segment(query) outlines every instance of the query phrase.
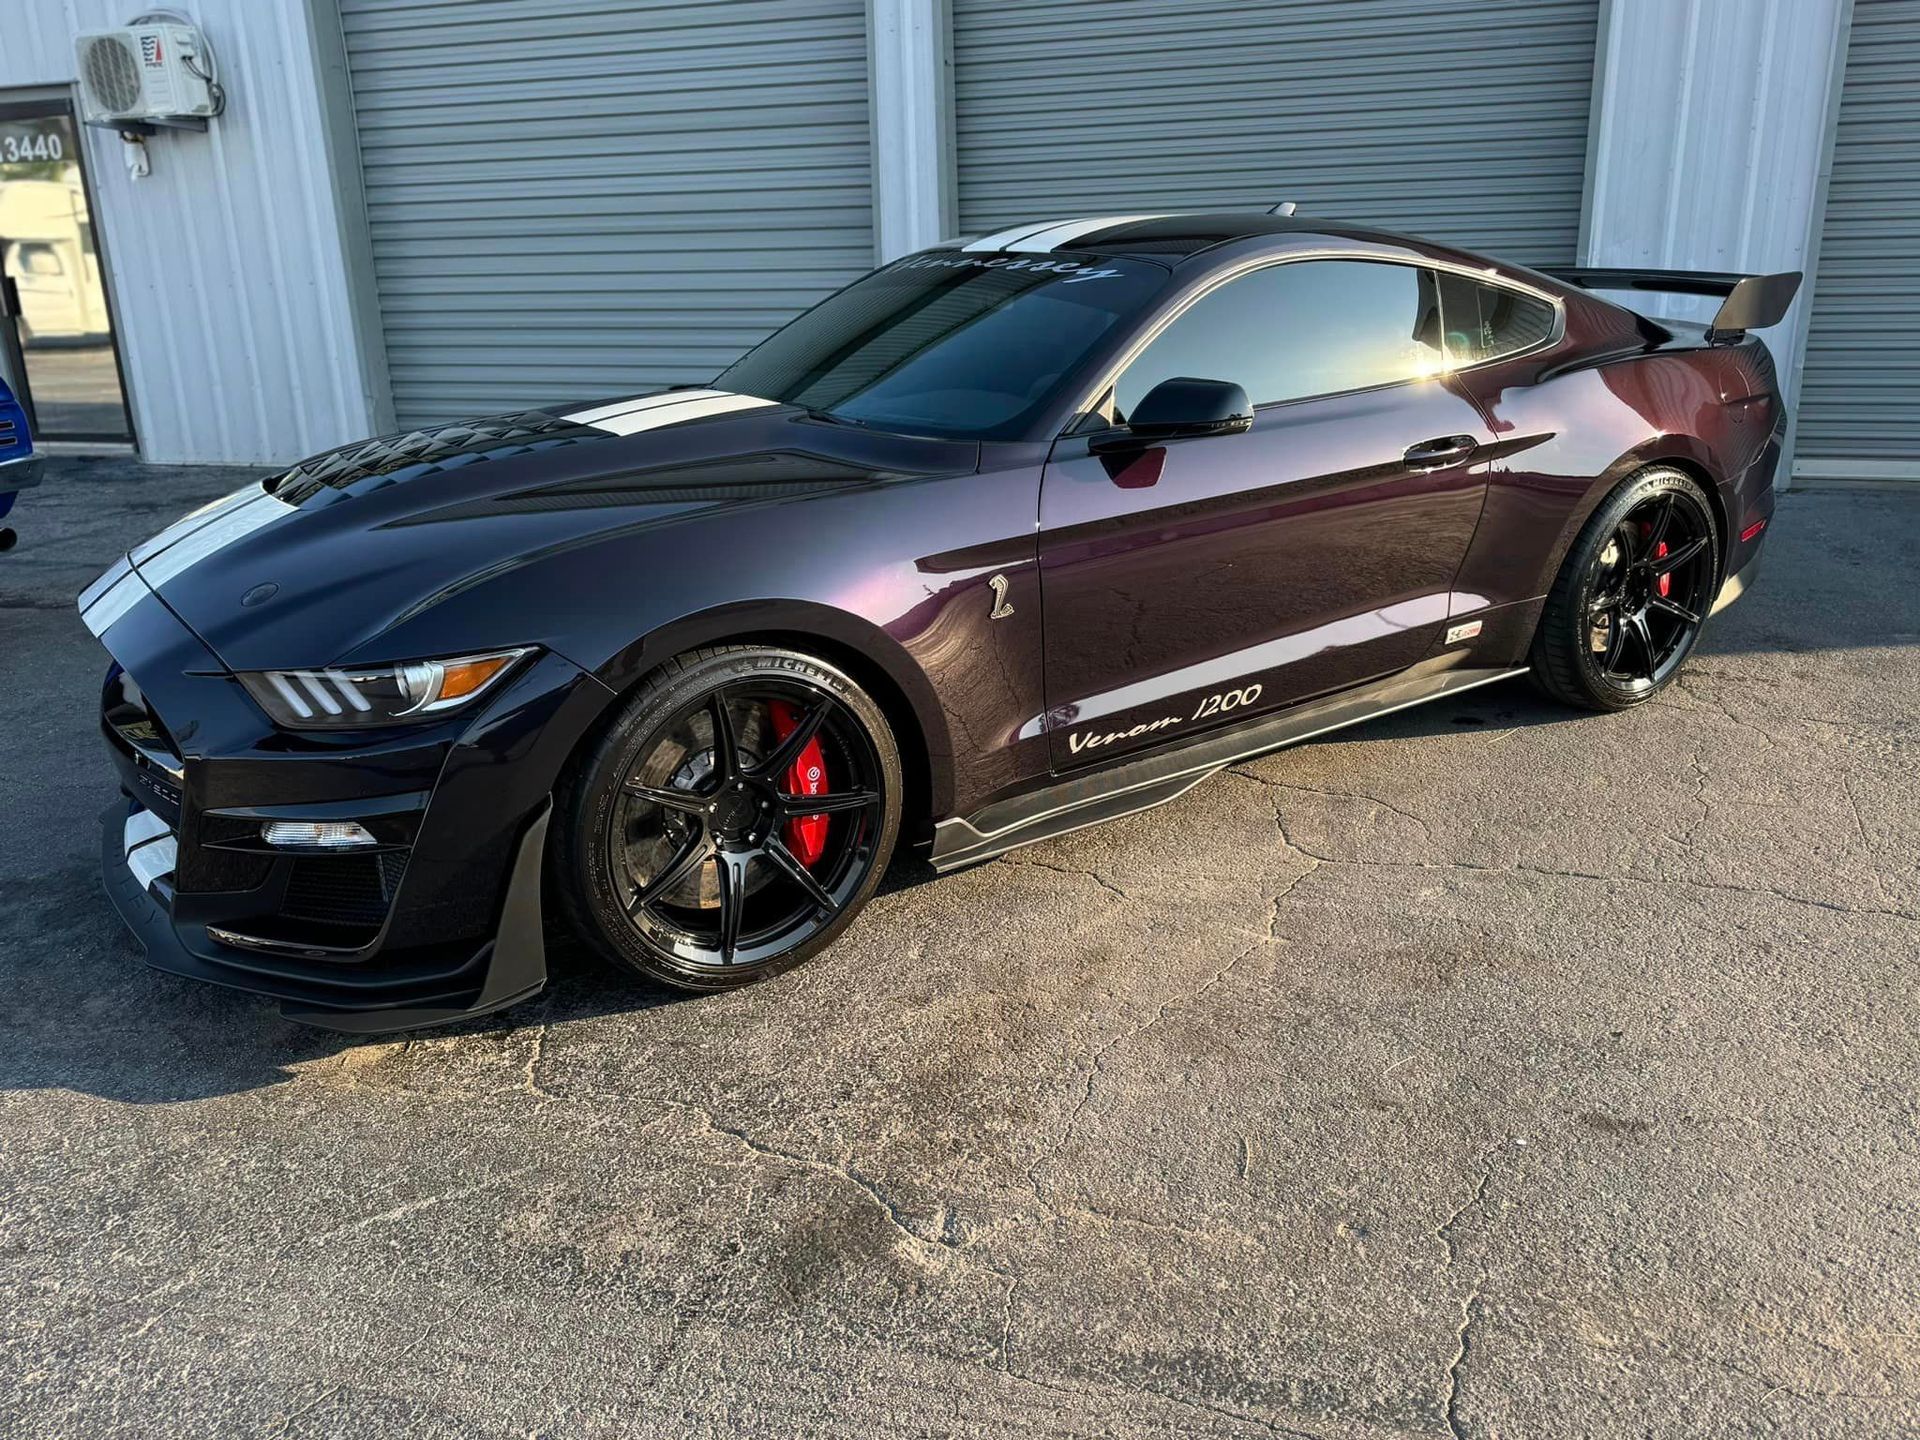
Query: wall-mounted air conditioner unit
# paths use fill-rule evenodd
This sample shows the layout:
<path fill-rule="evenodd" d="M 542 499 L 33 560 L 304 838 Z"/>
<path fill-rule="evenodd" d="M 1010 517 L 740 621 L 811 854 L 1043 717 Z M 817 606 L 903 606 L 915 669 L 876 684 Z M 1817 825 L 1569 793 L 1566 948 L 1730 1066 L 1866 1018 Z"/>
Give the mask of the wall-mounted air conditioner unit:
<path fill-rule="evenodd" d="M 74 40 L 83 118 L 88 124 L 109 125 L 207 119 L 221 109 L 215 69 L 203 36 L 194 25 L 146 22 L 121 29 L 82 33 Z"/>

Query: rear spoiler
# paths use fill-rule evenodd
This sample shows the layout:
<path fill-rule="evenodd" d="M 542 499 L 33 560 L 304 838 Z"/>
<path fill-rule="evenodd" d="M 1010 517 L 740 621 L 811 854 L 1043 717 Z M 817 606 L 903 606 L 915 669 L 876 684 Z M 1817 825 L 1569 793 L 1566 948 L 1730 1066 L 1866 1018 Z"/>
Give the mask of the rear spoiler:
<path fill-rule="evenodd" d="M 1710 343 L 1738 341 L 1748 330 L 1772 327 L 1782 319 L 1796 295 L 1802 279 L 1801 271 L 1758 276 L 1719 272 L 1584 267 L 1548 270 L 1546 274 L 1584 289 L 1634 290 L 1726 297 L 1706 331 Z"/>

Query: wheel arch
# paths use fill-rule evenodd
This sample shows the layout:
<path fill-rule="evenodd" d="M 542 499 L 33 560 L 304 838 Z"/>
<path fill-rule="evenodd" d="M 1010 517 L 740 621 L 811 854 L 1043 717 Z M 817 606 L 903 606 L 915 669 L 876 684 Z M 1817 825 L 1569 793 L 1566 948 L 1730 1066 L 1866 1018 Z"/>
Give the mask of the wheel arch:
<path fill-rule="evenodd" d="M 1720 563 L 1723 568 L 1729 535 L 1729 509 L 1714 456 L 1705 443 L 1692 436 L 1670 434 L 1651 438 L 1621 455 L 1605 468 L 1569 511 L 1535 586 L 1535 594 L 1545 595 L 1552 586 L 1576 538 L 1596 510 L 1621 483 L 1647 468 L 1664 467 L 1680 470 L 1701 485 L 1708 498 L 1720 539 Z"/>
<path fill-rule="evenodd" d="M 870 620 L 814 602 L 751 602 L 722 606 L 676 619 L 649 632 L 600 668 L 596 676 L 616 697 L 624 697 L 665 661 L 688 651 L 716 645 L 767 644 L 806 652 L 841 669 L 870 694 L 886 716 L 900 751 L 905 784 L 901 837 L 909 843 L 930 836 L 932 822 L 950 810 L 953 791 L 952 746 L 944 712 L 928 676 L 905 648 Z"/>

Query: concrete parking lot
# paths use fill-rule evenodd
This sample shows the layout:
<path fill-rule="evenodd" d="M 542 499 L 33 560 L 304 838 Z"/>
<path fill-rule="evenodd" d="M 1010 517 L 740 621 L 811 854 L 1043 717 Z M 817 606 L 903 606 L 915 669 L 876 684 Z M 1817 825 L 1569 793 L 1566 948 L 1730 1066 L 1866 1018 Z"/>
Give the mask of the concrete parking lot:
<path fill-rule="evenodd" d="M 93 725 L 102 656 L 71 610 L 72 595 L 126 546 L 245 474 L 64 461 L 15 513 L 22 547 L 0 559 L 0 865 L 0 1433 L 10 1436 L 1313 1436 L 1885 1436 L 1920 1431 L 1920 587 L 1920 495 L 1827 492 L 1784 499 L 1758 591 L 1717 621 L 1679 686 L 1629 716 L 1574 716 L 1506 684 L 1235 767 L 1168 807 L 936 881 L 903 870 L 834 952 L 777 982 L 723 998 L 675 999 L 565 953 L 547 995 L 492 1022 L 364 1044 L 290 1026 L 268 1005 L 145 971 L 98 891 L 94 818 L 113 788 Z"/>

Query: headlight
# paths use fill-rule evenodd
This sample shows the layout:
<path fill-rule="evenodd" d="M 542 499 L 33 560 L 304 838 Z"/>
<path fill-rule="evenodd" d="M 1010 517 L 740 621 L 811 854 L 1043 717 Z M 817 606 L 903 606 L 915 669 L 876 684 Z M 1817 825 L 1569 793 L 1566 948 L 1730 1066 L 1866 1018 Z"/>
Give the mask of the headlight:
<path fill-rule="evenodd" d="M 363 728 L 436 719 L 467 705 L 489 690 L 532 650 L 529 646 L 493 652 L 373 668 L 242 672 L 238 677 L 251 695 L 277 724 L 292 729 Z"/>

